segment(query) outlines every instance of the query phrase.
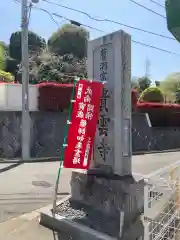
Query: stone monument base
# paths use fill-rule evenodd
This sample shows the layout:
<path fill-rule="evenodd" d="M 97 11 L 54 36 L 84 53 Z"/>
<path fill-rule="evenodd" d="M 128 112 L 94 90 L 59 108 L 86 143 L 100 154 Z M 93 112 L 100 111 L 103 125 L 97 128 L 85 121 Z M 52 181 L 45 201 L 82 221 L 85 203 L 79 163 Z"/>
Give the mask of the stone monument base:
<path fill-rule="evenodd" d="M 105 176 L 95 170 L 91 170 L 87 172 L 83 171 L 73 171 L 71 181 L 71 191 L 72 195 L 70 199 L 57 206 L 55 217 L 50 213 L 52 219 L 48 221 L 58 221 L 54 230 L 60 232 L 60 236 L 63 235 L 63 240 L 76 239 L 80 240 L 91 239 L 93 240 L 98 239 L 111 239 L 136 240 L 143 236 L 143 224 L 140 216 L 143 214 L 143 199 L 144 181 L 142 180 L 137 181 L 131 176 L 126 176 L 122 177 L 109 174 Z M 41 223 L 46 217 L 42 215 Z M 42 223 L 42 225 L 48 225 Z"/>

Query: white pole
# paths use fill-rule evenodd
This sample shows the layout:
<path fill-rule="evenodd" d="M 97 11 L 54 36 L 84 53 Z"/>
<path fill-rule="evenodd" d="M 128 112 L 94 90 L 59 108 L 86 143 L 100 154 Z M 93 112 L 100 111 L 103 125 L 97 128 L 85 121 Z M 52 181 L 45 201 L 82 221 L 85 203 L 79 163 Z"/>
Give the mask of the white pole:
<path fill-rule="evenodd" d="M 21 39 L 22 59 L 22 126 L 21 130 L 22 138 L 22 160 L 29 160 L 30 158 L 30 125 L 29 104 L 29 64 L 28 43 L 28 1 L 26 0 L 21 0 L 21 16 L 22 20 L 21 31 Z"/>

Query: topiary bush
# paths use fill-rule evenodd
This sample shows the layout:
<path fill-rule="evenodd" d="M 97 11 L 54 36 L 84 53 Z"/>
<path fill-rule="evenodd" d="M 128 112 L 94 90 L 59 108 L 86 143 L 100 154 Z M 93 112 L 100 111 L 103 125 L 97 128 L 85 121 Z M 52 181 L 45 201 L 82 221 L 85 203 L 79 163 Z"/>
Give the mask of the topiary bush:
<path fill-rule="evenodd" d="M 39 110 L 42 111 L 60 111 L 67 110 L 69 107 L 74 84 L 67 84 L 47 83 L 42 83 L 37 85 L 39 89 L 38 106 Z"/>
<path fill-rule="evenodd" d="M 139 98 L 139 102 L 148 102 L 163 103 L 164 101 L 164 97 L 162 91 L 157 87 L 150 87 L 146 89 L 145 89 L 141 94 Z"/>
<path fill-rule="evenodd" d="M 132 103 L 131 101 L 132 105 L 132 110 L 133 112 L 136 108 L 136 107 L 138 100 L 138 94 L 136 90 L 134 89 L 132 89 L 131 94 L 131 99 Z"/>
<path fill-rule="evenodd" d="M 137 106 L 136 111 L 140 113 L 148 113 L 152 126 L 153 127 L 180 127 L 180 104 L 175 104 L 157 103 L 144 102 L 142 103 L 138 103 Z"/>
<path fill-rule="evenodd" d="M 13 82 L 14 81 L 14 77 L 11 73 L 3 71 L 4 70 L 0 70 L 0 81 L 7 82 Z"/>

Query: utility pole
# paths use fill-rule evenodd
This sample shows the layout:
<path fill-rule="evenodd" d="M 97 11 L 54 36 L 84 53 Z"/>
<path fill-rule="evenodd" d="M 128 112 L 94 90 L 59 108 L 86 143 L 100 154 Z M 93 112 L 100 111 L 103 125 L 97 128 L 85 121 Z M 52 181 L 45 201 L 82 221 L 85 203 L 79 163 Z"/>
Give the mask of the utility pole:
<path fill-rule="evenodd" d="M 22 138 L 22 160 L 29 160 L 30 158 L 30 128 L 31 124 L 30 124 L 29 103 L 29 63 L 28 42 L 28 0 L 21 0 L 21 40 L 22 60 L 22 125 L 21 130 Z"/>

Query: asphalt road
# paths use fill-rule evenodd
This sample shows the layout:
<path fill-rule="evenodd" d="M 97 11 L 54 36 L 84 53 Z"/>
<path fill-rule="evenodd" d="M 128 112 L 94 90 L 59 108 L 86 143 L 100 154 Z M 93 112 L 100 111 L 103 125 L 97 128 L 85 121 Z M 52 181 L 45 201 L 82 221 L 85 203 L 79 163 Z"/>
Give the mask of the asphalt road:
<path fill-rule="evenodd" d="M 9 240 L 26 240 L 37 239 L 50 240 L 59 239 L 54 237 L 52 231 L 44 228 L 38 224 L 37 218 L 29 221 L 25 220 L 9 220 L 24 213 L 32 211 L 52 203 L 52 197 L 59 164 L 57 161 L 53 163 L 30 163 L 18 166 L 2 173 L 0 170 L 0 235 L 0 239 Z M 176 162 L 180 159 L 180 152 L 171 152 L 169 153 L 163 153 L 133 156 L 132 163 L 132 172 L 141 176 L 151 174 L 152 172 Z M 62 170 L 59 187 L 59 193 L 58 198 L 61 199 L 70 193 L 70 186 L 69 184 L 71 176 L 71 170 L 63 169 Z M 9 166 L 6 164 L 0 164 L 0 169 Z"/>
<path fill-rule="evenodd" d="M 59 164 L 58 162 L 53 162 L 49 163 L 29 163 L 21 165 L 17 167 L 4 172 L 0 174 L 0 222 L 5 221 L 16 216 L 33 210 L 52 203 L 52 199 L 54 187 L 57 175 Z M 133 172 L 143 176 L 151 173 L 156 170 L 180 160 L 180 152 L 171 152 L 165 153 L 152 154 L 133 156 L 132 163 L 132 170 Z M 60 199 L 69 194 L 70 192 L 70 186 L 69 184 L 71 176 L 71 170 L 66 169 L 62 169 L 61 174 L 59 188 L 59 193 L 58 198 Z M 9 166 L 6 164 L 0 164 L 0 169 Z"/>
<path fill-rule="evenodd" d="M 8 171 L 6 171 L 0 174 L 0 222 L 2 222 L 15 217 L 22 214 L 42 207 L 52 203 L 52 198 L 54 189 L 54 185 L 56 180 L 59 164 L 58 161 L 53 163 L 30 163 L 21 165 Z M 64 197 L 70 193 L 70 186 L 69 184 L 71 175 L 71 171 L 66 169 L 62 169 L 60 179 L 58 199 L 60 199 Z M 0 164 L 1 169 L 7 166 Z"/>
<path fill-rule="evenodd" d="M 53 162 L 49 163 L 29 163 L 21 165 L 17 167 L 4 172 L 0 173 L 0 222 L 5 221 L 9 219 L 24 213 L 29 212 L 33 210 L 52 203 L 52 199 L 54 187 L 57 175 L 59 164 L 58 162 Z M 156 170 L 180 160 L 180 152 L 171 152 L 165 153 L 152 154 L 133 156 L 132 163 L 132 170 L 133 172 L 143 176 L 151 173 Z M 70 192 L 70 186 L 69 184 L 71 176 L 71 170 L 66 169 L 62 169 L 61 174 L 59 188 L 59 193 L 58 198 L 60 199 L 69 194 Z M 6 164 L 0 164 L 0 169 L 9 166 Z"/>
<path fill-rule="evenodd" d="M 153 172 L 163 168 L 166 166 L 173 164 L 178 161 L 179 161 L 180 164 L 180 152 L 169 152 L 165 153 L 156 153 L 152 154 L 140 155 L 133 156 L 132 161 L 132 172 L 137 173 L 144 175 L 148 175 L 153 173 Z"/>

